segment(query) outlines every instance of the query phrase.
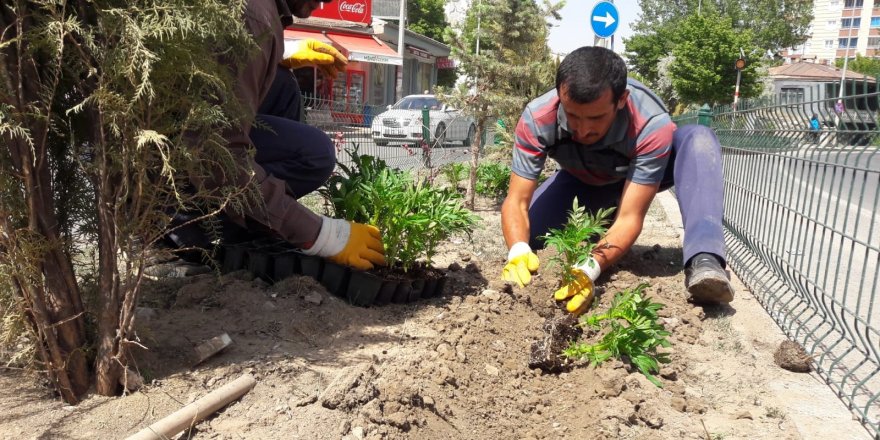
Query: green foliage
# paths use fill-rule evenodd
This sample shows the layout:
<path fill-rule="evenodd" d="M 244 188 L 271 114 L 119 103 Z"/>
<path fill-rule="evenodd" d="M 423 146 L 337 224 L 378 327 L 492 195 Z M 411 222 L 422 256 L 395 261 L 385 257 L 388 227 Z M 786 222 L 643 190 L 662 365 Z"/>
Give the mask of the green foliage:
<path fill-rule="evenodd" d="M 763 56 L 768 50 L 774 52 L 804 43 L 809 36 L 809 28 L 813 18 L 813 2 L 809 0 L 794 0 L 782 2 L 767 0 L 671 0 L 640 0 L 642 14 L 633 27 L 636 33 L 626 41 L 628 63 L 667 104 L 673 109 L 681 98 L 683 104 L 728 103 L 732 102 L 736 71 L 732 67 L 732 61 L 739 57 L 739 48 L 744 49 L 750 68 L 743 72 L 741 92 L 742 98 L 760 95 L 758 65 L 764 63 Z M 708 93 L 714 87 L 721 89 L 716 93 Z M 673 71 L 669 64 L 678 65 L 678 70 Z M 678 78 L 683 72 L 687 75 L 684 81 Z M 703 17 L 703 23 L 696 22 L 695 17 Z M 675 63 L 662 62 L 674 57 Z M 697 71 L 689 72 L 688 67 L 694 67 Z M 677 48 L 684 43 L 690 47 Z"/>
<path fill-rule="evenodd" d="M 446 165 L 441 168 L 441 172 L 448 182 L 450 187 L 457 190 L 464 179 L 467 171 L 467 167 L 464 163 L 458 162 L 454 162 Z"/>
<path fill-rule="evenodd" d="M 377 226 L 382 233 L 386 259 L 390 266 L 396 266 L 407 272 L 423 257 L 430 266 L 439 244 L 455 234 L 470 234 L 477 222 L 477 216 L 463 207 L 461 194 L 454 188 L 438 188 L 430 186 L 427 181 L 416 181 L 410 174 L 392 169 L 383 161 L 370 156 L 359 155 L 356 148 L 346 151 L 352 160 L 352 165 L 339 164 L 342 174 L 332 176 L 322 193 L 332 206 L 336 216 Z"/>
<path fill-rule="evenodd" d="M 493 162 L 483 162 L 478 165 L 477 172 L 476 193 L 484 196 L 499 200 L 505 196 L 508 190 L 510 179 L 511 171 L 510 167 L 501 163 Z"/>
<path fill-rule="evenodd" d="M 746 54 L 752 52 L 750 44 L 751 34 L 749 30 L 735 30 L 729 19 L 711 14 L 705 13 L 701 15 L 693 15 L 684 20 L 676 30 L 681 40 L 674 48 L 672 53 L 675 58 L 670 67 L 673 87 L 683 102 L 696 104 L 705 103 L 715 104 L 732 102 L 735 88 L 737 74 L 733 64 L 740 56 L 740 48 L 744 48 Z M 757 73 L 758 63 L 752 62 L 742 71 L 740 90 L 741 97 L 758 96 L 762 89 Z"/>
<path fill-rule="evenodd" d="M 669 363 L 668 353 L 658 352 L 658 348 L 668 348 L 672 344 L 665 338 L 671 334 L 658 321 L 657 312 L 665 306 L 660 303 L 652 302 L 650 298 L 645 297 L 643 293 L 648 284 L 642 283 L 636 287 L 616 294 L 608 311 L 604 313 L 592 314 L 582 319 L 582 323 L 604 334 L 598 343 L 590 344 L 580 342 L 572 343 L 570 347 L 563 352 L 565 356 L 577 359 L 587 359 L 595 366 L 611 358 L 615 358 L 628 361 L 658 387 L 662 387 L 661 382 L 653 375 L 659 372 L 659 363 Z"/>
<path fill-rule="evenodd" d="M 407 29 L 441 42 L 444 42 L 444 34 L 449 25 L 446 19 L 444 9 L 445 0 L 409 0 L 407 6 Z"/>
<path fill-rule="evenodd" d="M 750 45 L 760 48 L 762 53 L 767 50 L 776 51 L 804 43 L 809 38 L 811 25 L 813 18 L 813 0 L 789 0 L 780 2 L 776 0 L 640 0 L 641 15 L 633 27 L 638 36 L 656 32 L 660 29 L 674 30 L 682 20 L 693 15 L 715 14 L 728 18 L 735 26 L 737 30 L 754 30 Z M 627 40 L 627 50 L 631 49 Z"/>
<path fill-rule="evenodd" d="M 857 53 L 855 59 L 851 59 L 847 64 L 847 69 L 859 73 L 875 78 L 880 77 L 880 59 L 865 57 Z M 835 62 L 838 68 L 842 68 L 844 60 L 838 58 Z"/>
<path fill-rule="evenodd" d="M 580 206 L 575 198 L 566 223 L 561 229 L 551 228 L 541 239 L 556 251 L 554 256 L 550 258 L 550 265 L 558 267 L 563 286 L 575 280 L 570 268 L 584 264 L 588 260 L 595 246 L 594 240 L 604 235 L 607 231 L 608 218 L 614 210 L 614 208 L 603 209 L 593 214 L 587 212 L 585 207 Z"/>
<path fill-rule="evenodd" d="M 241 174 L 222 134 L 240 126 L 245 115 L 234 98 L 234 73 L 224 63 L 237 64 L 249 58 L 256 46 L 243 24 L 244 1 L 120 0 L 37 0 L 25 2 L 4 2 L 0 8 L 0 74 L 0 146 L 0 257 L 2 293 L 15 292 L 23 300 L 13 303 L 32 318 L 31 326 L 73 328 L 84 344 L 112 341 L 98 346 L 98 376 L 125 363 L 131 322 L 148 246 L 168 231 L 168 210 L 177 209 L 217 212 L 224 206 L 241 208 L 247 201 L 242 187 L 233 183 L 210 187 L 201 184 L 218 175 L 236 176 Z M 98 298 L 82 298 L 84 279 L 98 279 Z M 42 318 L 28 312 L 40 302 L 54 304 L 49 316 Z M 84 315 L 100 321 L 97 335 L 82 331 Z M 52 331 L 38 336 L 42 354 L 52 351 Z M 75 266 L 72 260 L 97 248 L 97 258 Z M 90 347 L 64 347 L 70 356 Z M 111 375 L 108 382 L 113 389 L 98 389 L 101 394 L 113 391 L 117 382 Z M 82 369 L 64 358 L 60 368 Z M 58 390 L 71 402 L 70 390 Z"/>

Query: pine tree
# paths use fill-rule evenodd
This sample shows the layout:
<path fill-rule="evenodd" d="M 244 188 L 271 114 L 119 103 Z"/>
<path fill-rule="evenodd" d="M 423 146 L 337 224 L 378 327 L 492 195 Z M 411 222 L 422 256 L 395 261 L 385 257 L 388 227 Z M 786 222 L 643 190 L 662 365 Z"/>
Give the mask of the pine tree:
<path fill-rule="evenodd" d="M 89 358 L 93 356 L 96 391 L 106 396 L 119 392 L 119 378 L 127 366 L 134 312 L 148 248 L 167 231 L 171 209 L 198 209 L 208 214 L 228 205 L 241 205 L 243 188 L 203 185 L 212 175 L 237 172 L 221 133 L 245 116 L 233 98 L 233 72 L 224 65 L 243 62 L 255 47 L 242 22 L 244 0 L 227 1 L 147 0 L 10 0 L 0 5 L 0 137 L 0 276 L 0 297 L 16 305 L 35 336 L 38 368 L 47 373 L 65 401 L 75 404 L 89 386 Z M 97 265 L 73 265 L 74 259 L 89 252 L 97 252 Z"/>
<path fill-rule="evenodd" d="M 449 38 L 453 41 L 452 57 L 457 60 L 459 72 L 466 78 L 455 90 L 441 90 L 441 97 L 466 113 L 473 116 L 476 122 L 477 133 L 483 133 L 488 123 L 494 119 L 501 118 L 511 132 L 526 104 L 532 99 L 553 87 L 556 63 L 546 44 L 549 19 L 559 19 L 558 10 L 565 4 L 545 2 L 541 7 L 532 0 L 482 0 L 470 8 L 463 28 Z M 483 148 L 483 136 L 477 136 L 477 141 L 471 147 L 471 166 L 466 198 L 469 206 L 474 206 L 476 171 Z M 479 34 L 476 28 L 477 17 L 480 23 Z M 480 52 L 476 52 L 478 36 Z"/>

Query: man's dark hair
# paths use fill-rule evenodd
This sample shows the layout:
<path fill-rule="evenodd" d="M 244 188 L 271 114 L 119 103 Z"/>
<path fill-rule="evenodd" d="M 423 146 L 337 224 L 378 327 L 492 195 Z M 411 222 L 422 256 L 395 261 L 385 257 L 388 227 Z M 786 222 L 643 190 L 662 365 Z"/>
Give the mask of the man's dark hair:
<path fill-rule="evenodd" d="M 577 103 L 587 103 L 595 101 L 608 88 L 612 89 L 613 101 L 617 102 L 625 91 L 627 83 L 627 69 L 624 60 L 611 50 L 600 47 L 589 46 L 579 48 L 567 55 L 561 63 L 557 71 L 556 80 L 556 89 L 559 94 L 564 84 L 567 89 L 567 96 Z"/>

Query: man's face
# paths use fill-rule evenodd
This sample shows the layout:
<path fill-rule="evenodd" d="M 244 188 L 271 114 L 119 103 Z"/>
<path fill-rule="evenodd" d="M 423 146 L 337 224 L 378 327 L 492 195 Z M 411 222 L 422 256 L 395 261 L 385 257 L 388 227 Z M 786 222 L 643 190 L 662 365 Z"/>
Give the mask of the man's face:
<path fill-rule="evenodd" d="M 618 102 L 614 102 L 611 88 L 607 88 L 596 100 L 588 103 L 578 103 L 570 99 L 568 95 L 568 87 L 564 84 L 560 91 L 560 101 L 567 118 L 568 128 L 572 135 L 574 141 L 583 144 L 590 145 L 596 143 L 606 135 L 614 121 L 618 110 L 625 107 L 628 97 L 628 91 L 625 91 Z"/>
<path fill-rule="evenodd" d="M 293 15 L 299 18 L 307 18 L 311 15 L 313 11 L 319 7 L 320 2 L 316 0 L 286 0 L 288 4 L 288 7 Z"/>

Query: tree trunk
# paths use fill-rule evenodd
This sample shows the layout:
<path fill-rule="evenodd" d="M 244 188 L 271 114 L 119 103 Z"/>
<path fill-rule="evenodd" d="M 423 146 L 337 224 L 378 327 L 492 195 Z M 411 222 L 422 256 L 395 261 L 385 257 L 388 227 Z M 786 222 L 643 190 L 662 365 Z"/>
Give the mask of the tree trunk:
<path fill-rule="evenodd" d="M 473 210 L 475 206 L 475 188 L 477 177 L 477 170 L 479 163 L 480 156 L 483 146 L 483 132 L 486 122 L 485 118 L 478 118 L 476 122 L 476 142 L 472 142 L 471 147 L 471 157 L 469 175 L 466 191 L 465 201 L 466 205 L 469 209 Z"/>
<path fill-rule="evenodd" d="M 88 368 L 84 352 L 85 334 L 82 303 L 69 255 L 63 250 L 62 233 L 57 214 L 52 182 L 52 173 L 47 149 L 49 126 L 49 118 L 22 113 L 18 121 L 28 132 L 30 143 L 20 135 L 6 135 L 1 141 L 8 149 L 12 168 L 19 179 L 21 192 L 26 209 L 27 226 L 17 225 L 7 213 L 0 220 L 0 228 L 4 233 L 3 246 L 9 255 L 22 257 L 21 261 L 13 262 L 19 271 L 14 280 L 16 291 L 26 300 L 30 321 L 39 340 L 38 351 L 48 374 L 65 401 L 74 405 L 89 387 Z M 23 43 L 17 42 L 4 47 L 0 53 L 0 80 L 5 81 L 2 88 L 2 102 L 24 112 L 31 112 L 35 105 L 48 114 L 52 106 L 51 98 L 48 103 L 43 93 L 57 85 L 57 77 L 24 53 Z M 7 33 L 2 42 L 10 42 L 24 34 L 31 23 L 17 13 L 27 7 L 19 2 L 14 13 L 3 7 L 1 20 Z M 36 273 L 26 273 L 30 266 Z M 18 228 L 26 228 L 24 235 Z"/>

